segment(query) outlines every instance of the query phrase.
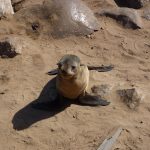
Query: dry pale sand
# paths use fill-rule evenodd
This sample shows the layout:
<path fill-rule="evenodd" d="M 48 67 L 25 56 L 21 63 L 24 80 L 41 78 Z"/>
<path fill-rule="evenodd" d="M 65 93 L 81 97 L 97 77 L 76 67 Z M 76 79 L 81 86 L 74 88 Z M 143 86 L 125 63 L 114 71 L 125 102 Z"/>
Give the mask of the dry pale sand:
<path fill-rule="evenodd" d="M 28 23 L 16 21 L 15 19 L 5 19 L 0 21 L 0 38 L 7 36 L 18 36 L 23 42 L 23 49 L 21 54 L 12 59 L 0 59 L 0 150 L 75 150 L 96 150 L 106 137 L 119 127 L 124 129 L 112 150 L 150 150 L 150 62 L 150 22 L 143 19 L 143 29 L 138 30 L 126 29 L 112 19 L 105 17 L 100 17 L 99 21 L 102 27 L 99 31 L 94 33 L 91 38 L 71 36 L 61 39 L 55 39 L 51 37 L 43 31 L 35 33 L 28 29 Z M 35 110 L 28 105 L 37 98 L 42 90 L 49 80 L 53 78 L 45 74 L 49 70 L 56 67 L 56 62 L 65 54 L 73 54 L 78 55 L 85 64 L 103 65 L 112 64 L 116 67 L 110 72 L 100 73 L 95 71 L 91 71 L 90 78 L 90 86 L 95 85 L 108 84 L 110 87 L 110 93 L 106 96 L 111 102 L 110 106 L 102 107 L 85 107 L 76 105 L 72 105 L 64 110 L 54 114 L 54 113 Z M 130 88 L 135 87 L 142 96 L 142 100 L 138 109 L 134 111 L 129 109 L 119 98 L 114 92 L 118 89 Z M 95 7 L 101 7 L 93 0 L 88 3 L 94 11 Z M 44 28 L 46 29 L 49 27 L 45 25 Z"/>

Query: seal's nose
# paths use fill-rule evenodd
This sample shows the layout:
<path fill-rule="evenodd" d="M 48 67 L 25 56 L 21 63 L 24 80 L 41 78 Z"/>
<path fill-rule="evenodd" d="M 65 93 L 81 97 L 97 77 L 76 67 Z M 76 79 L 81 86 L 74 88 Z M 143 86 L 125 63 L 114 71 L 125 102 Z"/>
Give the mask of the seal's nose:
<path fill-rule="evenodd" d="M 62 70 L 62 73 L 65 75 L 68 73 L 64 70 Z"/>

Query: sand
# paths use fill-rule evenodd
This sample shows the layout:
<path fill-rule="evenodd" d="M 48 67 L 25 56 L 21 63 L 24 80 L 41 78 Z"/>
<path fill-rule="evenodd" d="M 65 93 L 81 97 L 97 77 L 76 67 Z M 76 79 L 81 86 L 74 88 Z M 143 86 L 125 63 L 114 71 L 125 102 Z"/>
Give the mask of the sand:
<path fill-rule="evenodd" d="M 138 30 L 126 29 L 111 18 L 103 17 L 98 18 L 101 25 L 101 29 L 93 34 L 90 39 L 84 36 L 71 36 L 59 39 L 55 39 L 42 29 L 38 32 L 34 32 L 28 27 L 29 23 L 25 21 L 17 21 L 18 15 L 17 17 L 0 20 L 0 38 L 12 36 L 18 36 L 23 42 L 22 54 L 10 59 L 0 59 L 0 150 L 74 150 L 96 150 L 106 137 L 113 132 L 119 127 L 123 127 L 123 131 L 112 149 L 113 150 L 149 150 L 150 144 L 150 57 L 150 22 L 146 20 L 142 19 L 143 23 L 143 28 Z M 113 71 L 101 73 L 94 71 L 90 71 L 90 86 L 104 84 L 108 84 L 110 88 L 110 92 L 106 98 L 112 103 L 107 107 L 98 106 L 100 107 L 81 106 L 72 104 L 71 106 L 57 113 L 48 112 L 32 109 L 29 105 L 32 101 L 36 100 L 40 94 L 43 88 L 53 77 L 46 75 L 46 72 L 56 67 L 56 62 L 65 54 L 74 54 L 79 56 L 83 63 L 91 65 L 106 65 L 113 64 L 115 67 Z M 119 98 L 115 93 L 116 89 L 132 88 L 134 87 L 140 92 L 142 99 L 140 106 L 135 110 L 130 110 Z M 102 5 L 95 5 L 97 1 L 85 1 L 95 11 Z M 44 22 L 43 26 L 48 31 L 48 24 Z"/>

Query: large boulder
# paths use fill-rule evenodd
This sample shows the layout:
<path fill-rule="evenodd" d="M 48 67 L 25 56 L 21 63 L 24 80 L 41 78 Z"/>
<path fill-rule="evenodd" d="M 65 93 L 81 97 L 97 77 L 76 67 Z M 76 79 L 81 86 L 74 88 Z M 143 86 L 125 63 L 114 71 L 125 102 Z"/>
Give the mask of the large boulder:
<path fill-rule="evenodd" d="M 102 15 L 106 15 L 104 16 L 110 17 L 117 20 L 117 21 L 123 25 L 128 28 L 138 29 L 142 28 L 142 22 L 141 17 L 137 11 L 133 9 L 129 8 L 114 8 L 110 9 L 105 9 L 101 11 L 98 13 L 96 14 Z"/>
<path fill-rule="evenodd" d="M 56 36 L 60 36 L 69 34 L 82 35 L 86 35 L 90 34 L 99 29 L 99 25 L 98 21 L 94 15 L 91 9 L 88 8 L 85 3 L 79 0 L 49 0 L 44 2 L 44 6 L 47 10 L 45 11 L 49 12 L 49 16 L 53 25 L 54 29 L 54 30 L 53 34 Z"/>

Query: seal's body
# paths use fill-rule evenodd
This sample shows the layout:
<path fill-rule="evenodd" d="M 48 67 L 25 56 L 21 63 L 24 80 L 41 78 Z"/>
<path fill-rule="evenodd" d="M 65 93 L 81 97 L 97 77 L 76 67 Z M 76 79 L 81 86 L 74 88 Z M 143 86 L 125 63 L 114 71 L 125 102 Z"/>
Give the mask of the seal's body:
<path fill-rule="evenodd" d="M 88 94 L 87 91 L 89 83 L 89 70 L 87 66 L 81 64 L 79 57 L 78 57 L 74 55 L 65 55 L 65 56 L 61 58 L 61 59 L 58 63 L 58 70 L 56 78 L 56 91 L 57 95 L 55 95 L 55 100 L 49 100 L 49 102 L 42 103 L 37 103 L 33 104 L 33 107 L 39 109 L 44 109 L 57 107 L 60 104 L 62 104 L 62 102 L 67 102 L 64 100 L 68 100 L 72 103 L 70 100 L 74 100 L 73 103 L 77 103 L 76 102 L 82 105 L 86 105 L 95 106 L 100 105 L 104 106 L 109 105 L 110 102 L 101 99 L 97 96 L 93 96 Z"/>
<path fill-rule="evenodd" d="M 58 73 L 56 83 L 56 88 L 57 88 L 59 93 L 61 94 L 59 95 L 64 95 L 62 96 L 70 99 L 76 99 L 80 96 L 84 96 L 86 91 L 87 91 L 88 86 L 89 82 L 89 71 L 87 67 L 87 66 L 82 65 L 84 66 L 80 66 L 80 67 L 77 74 L 71 78 L 67 79 L 62 77 L 60 73 L 59 75 Z"/>
<path fill-rule="evenodd" d="M 58 63 L 58 72 L 56 80 L 56 88 L 59 94 L 59 97 L 68 98 L 66 99 L 74 100 L 78 100 L 79 103 L 85 105 L 107 105 L 110 103 L 106 101 L 98 98 L 100 97 L 96 96 L 93 96 L 88 94 L 87 91 L 89 83 L 89 71 L 87 66 L 82 64 L 81 63 L 80 58 L 74 55 L 65 55 L 65 56 L 61 58 L 61 59 Z"/>

